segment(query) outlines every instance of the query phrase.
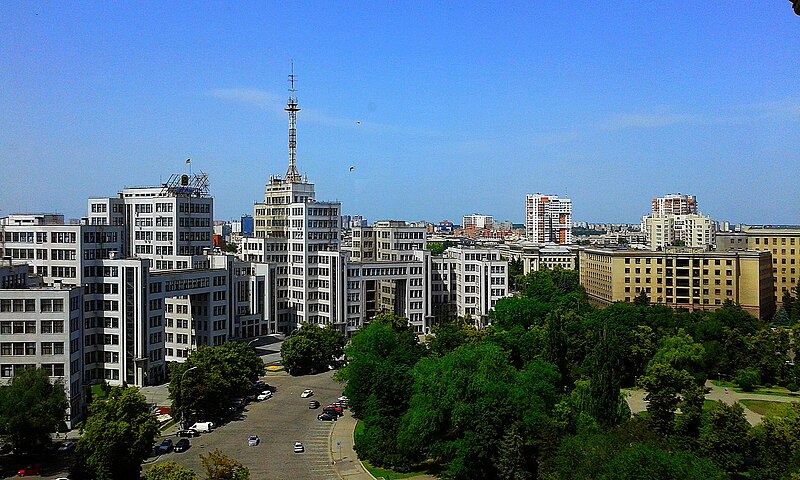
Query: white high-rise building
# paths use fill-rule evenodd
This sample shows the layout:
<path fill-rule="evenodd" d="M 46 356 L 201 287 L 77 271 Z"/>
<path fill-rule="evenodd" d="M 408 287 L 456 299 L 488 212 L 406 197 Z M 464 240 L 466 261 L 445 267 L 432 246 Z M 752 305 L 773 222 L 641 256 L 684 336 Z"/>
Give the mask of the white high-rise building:
<path fill-rule="evenodd" d="M 663 197 L 653 199 L 651 214 L 644 216 L 641 222 L 641 231 L 645 234 L 645 239 L 651 250 L 662 250 L 669 246 L 680 245 L 695 249 L 709 249 L 715 244 L 716 223 L 710 218 L 699 213 L 696 197 L 692 195 L 676 194 L 671 194 Z"/>
<path fill-rule="evenodd" d="M 561 198 L 555 195 L 528 194 L 526 200 L 526 235 L 530 241 L 538 243 L 547 243 L 572 244 L 572 204 L 571 199 Z"/>
<path fill-rule="evenodd" d="M 298 173 L 296 163 L 296 115 L 300 109 L 294 96 L 294 76 L 291 75 L 292 93 L 285 109 L 289 115 L 289 165 L 285 176 L 272 175 L 265 189 L 264 202 L 254 204 L 254 226 L 255 239 L 242 238 L 242 258 L 260 258 L 271 264 L 272 274 L 275 280 L 274 331 L 290 332 L 304 323 L 314 323 L 322 325 L 330 323 L 343 323 L 343 317 L 336 319 L 336 295 L 330 277 L 338 259 L 341 229 L 341 204 L 337 202 L 319 202 L 315 200 L 314 185 Z M 336 252 L 332 256 L 324 252 Z"/>
<path fill-rule="evenodd" d="M 652 203 L 651 215 L 681 215 L 698 214 L 697 198 L 693 195 L 679 194 L 668 194 L 663 197 L 653 198 Z"/>
<path fill-rule="evenodd" d="M 493 217 L 489 215 L 476 214 L 464 216 L 462 220 L 462 227 L 465 229 L 487 229 L 491 230 L 493 227 Z"/>

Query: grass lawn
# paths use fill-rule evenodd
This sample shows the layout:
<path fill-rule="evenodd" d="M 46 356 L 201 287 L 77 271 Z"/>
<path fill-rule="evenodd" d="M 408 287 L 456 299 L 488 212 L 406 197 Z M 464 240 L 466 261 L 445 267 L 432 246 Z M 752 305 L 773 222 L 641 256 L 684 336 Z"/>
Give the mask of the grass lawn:
<path fill-rule="evenodd" d="M 425 474 L 425 472 L 419 472 L 399 473 L 389 470 L 378 468 L 371 465 L 365 461 L 361 461 L 364 466 L 375 478 L 380 479 L 382 478 L 386 480 L 404 479 L 411 478 L 421 475 Z"/>
<path fill-rule="evenodd" d="M 792 403 L 778 402 L 759 400 L 751 400 L 745 399 L 739 401 L 743 406 L 756 413 L 762 415 L 785 416 L 790 411 Z"/>

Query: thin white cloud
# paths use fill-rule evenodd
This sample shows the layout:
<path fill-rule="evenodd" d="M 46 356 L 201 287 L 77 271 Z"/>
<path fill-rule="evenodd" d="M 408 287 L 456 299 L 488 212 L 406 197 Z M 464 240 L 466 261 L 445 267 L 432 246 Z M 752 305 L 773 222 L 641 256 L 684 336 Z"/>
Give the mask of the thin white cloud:
<path fill-rule="evenodd" d="M 603 125 L 601 129 L 608 131 L 616 131 L 630 129 L 646 129 L 661 128 L 676 125 L 704 123 L 700 118 L 692 115 L 671 113 L 618 113 L 610 116 Z"/>
<path fill-rule="evenodd" d="M 256 89 L 238 88 L 230 88 L 226 89 L 215 89 L 208 92 L 210 96 L 220 100 L 246 105 L 283 114 L 286 97 L 275 94 L 271 92 Z M 302 121 L 331 127 L 340 128 L 362 129 L 372 131 L 386 132 L 401 131 L 395 127 L 389 125 L 341 117 L 331 116 L 313 109 L 302 108 L 301 113 Z"/>
<path fill-rule="evenodd" d="M 271 110 L 281 109 L 282 99 L 277 95 L 273 93 L 257 89 L 235 88 L 217 89 L 209 91 L 209 96 L 225 101 L 243 104 L 259 108 Z"/>

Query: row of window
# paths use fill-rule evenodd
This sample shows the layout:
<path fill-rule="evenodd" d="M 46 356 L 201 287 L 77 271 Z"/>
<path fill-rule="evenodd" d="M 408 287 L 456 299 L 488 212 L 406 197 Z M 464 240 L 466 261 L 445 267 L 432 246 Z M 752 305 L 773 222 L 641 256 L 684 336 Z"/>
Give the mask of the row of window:
<path fill-rule="evenodd" d="M 37 355 L 37 342 L 0 342 L 0 356 L 30 356 Z M 51 355 L 64 354 L 64 342 L 41 342 L 40 347 L 41 355 Z"/>

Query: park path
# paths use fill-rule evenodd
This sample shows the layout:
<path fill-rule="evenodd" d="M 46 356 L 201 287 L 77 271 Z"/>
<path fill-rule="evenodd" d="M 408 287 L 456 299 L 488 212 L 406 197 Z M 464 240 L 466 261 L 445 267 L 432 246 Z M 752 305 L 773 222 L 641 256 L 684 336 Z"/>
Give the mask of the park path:
<path fill-rule="evenodd" d="M 757 394 L 759 393 L 740 393 L 736 392 L 731 388 L 718 387 L 707 381 L 705 386 L 710 389 L 705 398 L 712 401 L 721 401 L 726 404 L 731 405 L 742 400 L 757 400 L 786 403 L 794 403 L 800 401 L 800 398 L 784 396 Z M 646 391 L 638 389 L 636 390 L 625 390 L 626 398 L 632 413 L 638 413 L 646 410 L 647 403 L 644 399 Z M 760 423 L 762 419 L 762 415 L 756 413 L 746 407 L 742 404 L 747 421 L 752 425 Z"/>

